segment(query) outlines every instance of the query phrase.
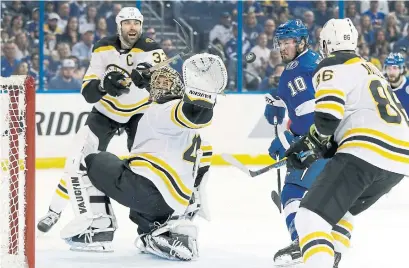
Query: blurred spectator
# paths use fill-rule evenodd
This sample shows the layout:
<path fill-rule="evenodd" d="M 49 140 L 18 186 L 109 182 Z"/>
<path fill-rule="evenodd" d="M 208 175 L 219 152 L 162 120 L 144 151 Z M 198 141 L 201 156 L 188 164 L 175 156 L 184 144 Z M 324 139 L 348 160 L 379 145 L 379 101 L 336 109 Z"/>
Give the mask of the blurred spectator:
<path fill-rule="evenodd" d="M 227 67 L 229 83 L 228 86 L 229 89 L 234 89 L 236 85 L 236 80 L 237 60 L 237 39 L 238 33 L 237 24 L 233 22 L 233 38 L 228 41 L 225 46 L 225 53 L 227 60 Z M 250 41 L 248 39 L 244 33 L 242 36 L 242 54 L 243 56 L 250 51 L 251 47 Z"/>
<path fill-rule="evenodd" d="M 269 49 L 273 49 L 274 45 L 274 35 L 276 27 L 274 20 L 270 19 L 268 19 L 265 21 L 264 28 L 264 34 L 266 34 L 267 38 L 267 46 Z"/>
<path fill-rule="evenodd" d="M 285 66 L 284 64 L 280 64 L 276 66 L 273 73 L 263 79 L 258 88 L 258 90 L 263 91 L 268 91 L 277 90 L 278 88 L 280 77 L 283 72 L 285 68 Z"/>
<path fill-rule="evenodd" d="M 28 73 L 28 63 L 24 62 L 20 62 L 14 72 L 13 75 L 27 75 Z"/>
<path fill-rule="evenodd" d="M 360 25 L 361 16 L 360 15 L 356 8 L 356 3 L 351 1 L 348 1 L 347 4 L 346 12 L 346 16 L 344 17 L 350 18 L 355 26 Z"/>
<path fill-rule="evenodd" d="M 29 32 L 32 37 L 34 37 L 34 33 L 37 29 L 38 31 L 39 14 L 39 10 L 38 8 L 34 8 L 31 15 L 31 20 L 27 22 L 26 27 L 27 31 Z"/>
<path fill-rule="evenodd" d="M 213 45 L 221 44 L 221 46 L 224 46 L 232 37 L 232 23 L 230 14 L 228 12 L 224 12 L 221 16 L 219 24 L 215 25 L 209 34 L 209 40 Z"/>
<path fill-rule="evenodd" d="M 388 14 L 387 16 L 386 23 L 386 27 L 385 25 L 386 31 L 386 38 L 389 43 L 390 43 L 389 47 L 392 48 L 394 43 L 400 39 L 401 35 L 401 31 L 398 25 L 398 22 L 396 16 L 393 14 Z"/>
<path fill-rule="evenodd" d="M 265 76 L 269 76 L 273 74 L 276 66 L 282 63 L 282 60 L 280 52 L 278 49 L 274 49 L 276 50 L 271 50 L 270 55 L 268 62 L 267 68 L 266 69 Z"/>
<path fill-rule="evenodd" d="M 58 75 L 50 80 L 49 85 L 49 89 L 78 89 L 78 91 L 81 87 L 81 82 L 78 80 L 73 78 L 75 67 L 75 63 L 73 60 L 69 59 L 64 59 L 66 60 L 63 60 L 61 68 Z"/>
<path fill-rule="evenodd" d="M 253 46 L 256 42 L 258 36 L 262 31 L 263 33 L 263 28 L 262 26 L 258 24 L 257 20 L 256 15 L 254 12 L 249 12 L 246 17 L 245 22 L 245 23 L 243 26 L 243 30 L 246 34 L 250 41 Z"/>
<path fill-rule="evenodd" d="M 10 37 L 23 32 L 23 19 L 21 15 L 15 15 L 11 20 L 11 27 L 10 27 L 8 32 Z"/>
<path fill-rule="evenodd" d="M 101 17 L 107 18 L 108 16 L 112 14 L 113 6 L 112 1 L 106 0 L 104 0 L 102 4 L 99 6 L 98 11 L 98 16 Z"/>
<path fill-rule="evenodd" d="M 47 55 L 51 55 L 54 50 L 55 49 L 57 44 L 56 35 L 51 33 L 49 33 L 45 35 L 44 50 L 44 54 Z"/>
<path fill-rule="evenodd" d="M 151 27 L 147 29 L 146 34 L 148 37 L 156 41 L 157 41 L 157 38 L 155 29 L 152 27 Z"/>
<path fill-rule="evenodd" d="M 70 17 L 68 20 L 67 25 L 65 31 L 62 35 L 58 35 L 57 37 L 57 41 L 59 42 L 63 42 L 68 43 L 71 47 L 78 42 L 79 42 L 81 36 L 78 30 L 79 26 L 77 17 Z"/>
<path fill-rule="evenodd" d="M 251 13 L 255 13 L 255 16 L 264 16 L 264 13 L 260 4 L 260 3 L 254 0 L 246 0 L 244 3 L 243 13 L 246 14 Z"/>
<path fill-rule="evenodd" d="M 60 19 L 58 23 L 58 27 L 64 32 L 66 28 L 70 15 L 70 7 L 68 2 L 62 2 L 64 3 L 60 3 L 58 14 L 60 17 Z"/>
<path fill-rule="evenodd" d="M 167 57 L 168 58 L 170 58 L 178 54 L 178 52 L 174 46 L 172 40 L 170 39 L 165 39 L 161 41 L 161 46 Z M 178 59 L 169 64 L 169 65 L 176 70 L 181 74 L 182 72 L 183 59 Z"/>
<path fill-rule="evenodd" d="M 94 34 L 93 31 L 86 31 L 82 36 L 82 41 L 74 45 L 72 49 L 72 55 L 76 56 L 84 65 L 84 62 L 89 62 L 91 56 L 94 38 Z"/>
<path fill-rule="evenodd" d="M 35 80 L 36 81 L 36 85 L 38 88 L 39 80 L 39 75 L 38 77 L 39 71 L 39 56 L 37 52 L 33 53 L 32 54 L 30 60 L 30 66 L 28 71 L 28 75 L 32 76 Z M 50 76 L 48 71 L 45 67 L 44 72 L 44 78 L 43 76 L 44 83 L 44 87 L 47 87 L 47 80 L 49 77 Z"/>
<path fill-rule="evenodd" d="M 388 51 L 388 43 L 386 39 L 385 32 L 383 29 L 379 29 L 376 33 L 375 43 L 371 46 L 371 54 L 376 55 L 384 54 L 385 52 L 387 55 Z"/>
<path fill-rule="evenodd" d="M 78 58 L 72 55 L 68 57 L 68 59 L 72 59 L 75 63 L 76 68 L 75 68 L 74 72 L 73 77 L 74 78 L 78 80 L 82 81 L 83 78 L 85 74 L 86 70 L 87 69 L 83 66 L 80 66 L 80 62 Z"/>
<path fill-rule="evenodd" d="M 315 24 L 315 20 L 314 13 L 311 11 L 305 11 L 303 15 L 303 21 L 308 31 L 309 35 L 309 39 L 310 43 L 316 41 L 315 32 L 316 25 Z"/>
<path fill-rule="evenodd" d="M 8 11 L 13 15 L 22 15 L 25 17 L 29 17 L 31 12 L 30 11 L 26 6 L 25 3 L 23 5 L 22 1 L 12 1 L 11 4 L 12 5 L 8 7 Z"/>
<path fill-rule="evenodd" d="M 409 26 L 407 29 L 406 36 L 403 37 L 394 44 L 394 49 L 393 47 L 394 52 L 399 52 L 403 47 L 407 52 L 409 49 Z"/>
<path fill-rule="evenodd" d="M 267 38 L 266 34 L 262 33 L 258 36 L 257 45 L 253 47 L 250 51 L 256 55 L 256 60 L 253 62 L 248 64 L 246 70 L 252 74 L 260 77 L 264 77 L 266 69 L 267 68 L 270 55 L 270 49 L 267 48 Z M 248 89 L 256 89 L 258 86 L 258 82 L 256 78 L 250 74 L 246 74 L 247 86 Z"/>
<path fill-rule="evenodd" d="M 95 31 L 96 27 L 96 20 L 97 10 L 95 6 L 89 5 L 88 4 L 86 14 L 80 16 L 79 21 L 79 32 L 82 34 L 88 31 Z"/>
<path fill-rule="evenodd" d="M 382 70 L 382 65 L 379 59 L 370 55 L 370 50 L 368 45 L 367 44 L 363 44 L 359 49 L 359 55 L 369 62 L 370 62 L 376 66 L 379 70 Z"/>
<path fill-rule="evenodd" d="M 314 13 L 315 17 L 315 21 L 318 26 L 323 26 L 328 20 L 332 18 L 330 13 L 327 7 L 327 4 L 325 0 L 321 0 L 314 3 L 316 3 L 316 9 Z"/>
<path fill-rule="evenodd" d="M 369 16 L 367 15 L 365 15 L 361 17 L 361 33 L 364 37 L 365 40 L 367 44 L 371 45 L 374 43 L 375 39 L 375 34 L 372 28 L 371 20 Z"/>
<path fill-rule="evenodd" d="M 2 30 L 1 33 L 1 43 L 5 43 L 8 39 L 9 41 L 9 35 L 7 31 Z"/>
<path fill-rule="evenodd" d="M 4 77 L 8 77 L 12 75 L 17 67 L 19 65 L 20 61 L 16 59 L 16 46 L 14 42 L 10 41 L 9 41 L 4 44 L 3 49 L 4 56 L 1 57 L 1 76 Z"/>
<path fill-rule="evenodd" d="M 10 24 L 11 26 L 12 17 L 10 13 L 6 11 L 4 11 L 2 15 L 1 26 L 2 29 L 7 31 L 8 32 L 9 32 Z"/>
<path fill-rule="evenodd" d="M 281 11 L 278 16 L 279 25 L 280 24 L 282 24 L 288 21 L 290 18 L 287 12 L 285 11 Z"/>
<path fill-rule="evenodd" d="M 385 18 L 385 13 L 379 11 L 379 2 L 377 1 L 370 1 L 370 9 L 363 13 L 363 15 L 366 15 L 370 17 L 371 22 L 374 27 L 381 27 L 383 22 Z"/>
<path fill-rule="evenodd" d="M 122 9 L 122 5 L 118 3 L 115 3 L 113 6 L 113 12 L 107 19 L 107 21 L 108 31 L 110 35 L 113 35 L 117 33 L 117 26 L 115 20 L 115 19 L 117 15 L 120 11 Z"/>
<path fill-rule="evenodd" d="M 47 22 L 44 26 L 44 32 L 47 33 L 57 34 L 61 34 L 63 33 L 62 29 L 58 27 L 58 23 L 60 19 L 59 15 L 55 13 L 51 13 L 48 15 L 48 19 Z"/>
<path fill-rule="evenodd" d="M 106 19 L 104 17 L 100 17 L 97 21 L 97 23 L 95 33 L 94 42 L 96 42 L 101 39 L 109 35 L 108 34 Z"/>
<path fill-rule="evenodd" d="M 70 16 L 78 17 L 84 14 L 86 10 L 87 5 L 88 4 L 84 2 L 86 1 L 71 1 L 70 6 Z"/>
<path fill-rule="evenodd" d="M 303 15 L 305 11 L 310 10 L 312 10 L 313 7 L 312 4 L 313 1 L 287 1 L 289 7 L 290 13 L 291 13 L 297 18 L 302 18 Z"/>
<path fill-rule="evenodd" d="M 401 30 L 403 29 L 403 28 L 409 21 L 408 11 L 405 5 L 404 1 L 398 1 L 394 2 L 394 9 L 395 11 L 390 14 L 394 14 L 396 17 Z"/>
<path fill-rule="evenodd" d="M 49 66 L 50 71 L 51 71 L 54 73 L 59 69 L 61 64 L 63 60 L 69 58 L 71 55 L 71 51 L 70 47 L 68 43 L 59 43 L 57 46 L 57 47 L 56 51 L 53 51 L 52 55 L 52 59 Z"/>
<path fill-rule="evenodd" d="M 15 36 L 16 52 L 16 58 L 17 60 L 21 60 L 26 57 L 30 55 L 29 49 L 30 47 L 26 34 L 27 33 L 20 33 Z"/>
<path fill-rule="evenodd" d="M 47 2 L 45 7 L 45 11 L 47 18 L 51 13 L 55 13 L 56 9 L 55 11 L 55 6 L 54 2 L 50 2 L 52 1 L 48 2 Z"/>
<path fill-rule="evenodd" d="M 387 2 L 391 2 L 393 1 L 385 0 L 381 0 L 379 1 L 375 1 L 373 2 L 378 2 L 378 11 L 384 13 L 384 14 L 388 14 L 389 12 L 389 3 Z M 360 6 L 360 11 L 363 12 L 369 9 L 372 1 L 366 0 L 360 0 L 362 1 L 358 1 Z"/>

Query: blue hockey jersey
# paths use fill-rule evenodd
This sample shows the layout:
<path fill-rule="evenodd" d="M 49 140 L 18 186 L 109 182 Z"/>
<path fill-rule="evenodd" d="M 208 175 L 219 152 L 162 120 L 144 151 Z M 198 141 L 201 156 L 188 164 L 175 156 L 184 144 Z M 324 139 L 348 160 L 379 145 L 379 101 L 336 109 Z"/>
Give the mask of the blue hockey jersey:
<path fill-rule="evenodd" d="M 306 50 L 290 63 L 288 63 L 280 78 L 278 90 L 277 94 L 280 99 L 284 101 L 287 107 L 288 116 L 291 121 L 291 126 L 290 128 L 293 133 L 297 135 L 305 135 L 314 121 L 315 93 L 312 82 L 313 72 L 320 61 L 318 53 L 310 50 Z"/>
<path fill-rule="evenodd" d="M 402 84 L 398 87 L 394 89 L 393 90 L 396 95 L 401 103 L 407 114 L 409 115 L 409 80 L 406 76 L 405 78 L 404 76 Z"/>

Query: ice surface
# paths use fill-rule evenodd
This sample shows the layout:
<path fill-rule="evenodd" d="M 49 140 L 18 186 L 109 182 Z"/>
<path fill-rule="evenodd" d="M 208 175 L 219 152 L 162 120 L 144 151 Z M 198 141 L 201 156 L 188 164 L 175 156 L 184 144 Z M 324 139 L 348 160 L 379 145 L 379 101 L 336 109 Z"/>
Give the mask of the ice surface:
<path fill-rule="evenodd" d="M 128 218 L 128 210 L 113 201 L 113 205 L 119 222 L 119 228 L 115 235 L 114 243 L 115 253 L 86 253 L 72 252 L 59 235 L 60 230 L 73 216 L 70 203 L 66 208 L 59 223 L 46 235 L 37 237 L 36 268 L 67 267 L 86 268 L 95 267 L 99 268 L 112 267 L 118 268 L 137 267 L 172 267 L 221 268 L 229 267 L 262 268 L 273 267 L 272 257 L 277 250 L 289 243 L 289 237 L 282 217 L 270 198 L 271 190 L 276 188 L 275 170 L 253 179 L 231 167 L 216 167 L 212 171 L 207 188 L 212 216 L 212 222 L 198 220 L 200 227 L 199 242 L 201 259 L 188 263 L 163 260 L 144 254 L 140 254 L 133 244 L 136 234 L 136 227 Z M 409 183 L 406 179 L 371 209 L 356 218 L 351 250 L 344 258 L 340 265 L 341 268 L 356 268 L 369 267 L 374 268 L 397 267 L 407 267 L 407 240 L 409 236 Z M 61 175 L 61 170 L 41 170 L 37 172 L 36 199 L 36 216 L 41 218 L 47 210 L 52 195 Z"/>

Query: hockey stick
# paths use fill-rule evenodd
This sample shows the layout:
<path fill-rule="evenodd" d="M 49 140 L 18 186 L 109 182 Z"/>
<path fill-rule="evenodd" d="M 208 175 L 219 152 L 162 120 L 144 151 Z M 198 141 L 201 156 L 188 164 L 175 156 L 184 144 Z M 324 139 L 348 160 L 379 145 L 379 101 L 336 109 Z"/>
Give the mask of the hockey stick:
<path fill-rule="evenodd" d="M 272 191 L 271 196 L 272 199 L 275 204 L 278 208 L 281 215 L 282 210 L 281 201 L 281 173 L 279 169 L 277 169 L 277 177 L 278 193 L 274 190 Z M 278 135 L 278 123 L 277 116 L 274 116 L 274 126 L 275 136 L 277 139 Z M 276 157 L 277 161 L 279 161 L 279 155 L 277 152 Z"/>

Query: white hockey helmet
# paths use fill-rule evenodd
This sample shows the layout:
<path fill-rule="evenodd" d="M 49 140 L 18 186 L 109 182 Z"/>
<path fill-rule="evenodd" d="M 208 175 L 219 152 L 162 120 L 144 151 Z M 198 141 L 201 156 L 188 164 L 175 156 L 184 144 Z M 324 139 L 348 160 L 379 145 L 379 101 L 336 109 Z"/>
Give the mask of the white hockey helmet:
<path fill-rule="evenodd" d="M 358 33 L 355 27 L 352 22 L 348 17 L 344 19 L 331 19 L 324 25 L 322 30 L 320 34 L 320 46 L 321 54 L 325 57 L 329 56 L 328 55 L 337 51 L 355 51 L 357 47 L 358 43 Z"/>
<path fill-rule="evenodd" d="M 129 20 L 135 20 L 140 21 L 141 25 L 141 29 L 142 29 L 144 18 L 138 8 L 134 7 L 125 7 L 123 8 L 122 8 L 116 17 L 117 30 L 119 35 L 121 36 L 121 25 L 122 21 Z"/>

